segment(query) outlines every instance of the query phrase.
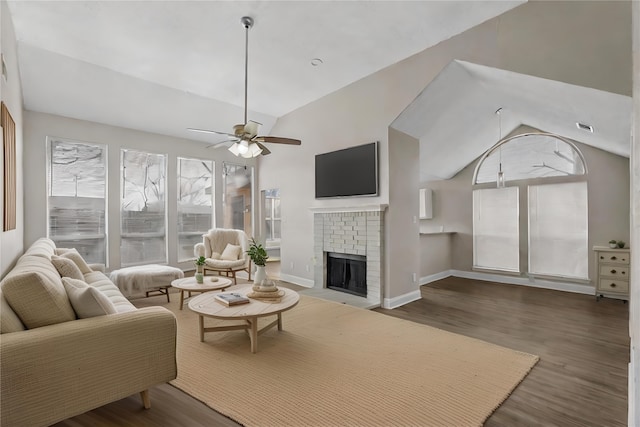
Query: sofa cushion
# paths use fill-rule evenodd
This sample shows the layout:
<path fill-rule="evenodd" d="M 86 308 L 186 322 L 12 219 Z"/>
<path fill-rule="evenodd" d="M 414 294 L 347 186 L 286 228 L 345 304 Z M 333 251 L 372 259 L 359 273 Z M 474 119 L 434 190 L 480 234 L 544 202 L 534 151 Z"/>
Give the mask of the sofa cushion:
<path fill-rule="evenodd" d="M 66 277 L 78 280 L 83 280 L 84 278 L 83 274 L 78 267 L 75 262 L 70 259 L 61 256 L 53 255 L 51 258 L 51 262 L 57 270 L 61 277 L 65 278 Z"/>
<path fill-rule="evenodd" d="M 47 238 L 39 238 L 25 251 L 24 255 L 44 257 L 44 258 L 49 259 L 51 255 L 55 253 L 55 243 L 51 240 Z"/>
<path fill-rule="evenodd" d="M 19 318 L 11 308 L 0 290 L 0 334 L 22 331 L 26 329 Z"/>
<path fill-rule="evenodd" d="M 118 312 L 115 307 L 111 302 L 108 297 L 97 289 L 88 285 L 84 281 L 63 276 L 62 281 L 72 306 L 78 318 L 87 318 L 109 314 L 114 314 Z"/>
<path fill-rule="evenodd" d="M 82 274 L 86 274 L 91 272 L 92 270 L 76 249 L 72 249 L 68 251 L 61 254 L 60 256 L 72 260 L 78 267 Z"/>
<path fill-rule="evenodd" d="M 110 280 L 107 277 L 104 273 L 95 271 L 84 275 L 85 282 L 91 286 L 97 289 L 108 298 L 115 307 L 118 313 L 133 311 L 137 310 L 135 306 L 126 298 L 115 284 Z"/>
<path fill-rule="evenodd" d="M 221 260 L 229 261 L 233 261 L 238 260 L 240 253 L 241 247 L 238 245 L 231 245 L 233 244 L 228 243 L 225 248 L 220 257 Z"/>
<path fill-rule="evenodd" d="M 63 286 L 60 282 L 49 280 L 42 274 L 38 272 L 25 272 L 6 277 L 2 284 L 2 291 L 8 303 L 24 325 L 29 329 L 74 320 L 76 317 Z"/>

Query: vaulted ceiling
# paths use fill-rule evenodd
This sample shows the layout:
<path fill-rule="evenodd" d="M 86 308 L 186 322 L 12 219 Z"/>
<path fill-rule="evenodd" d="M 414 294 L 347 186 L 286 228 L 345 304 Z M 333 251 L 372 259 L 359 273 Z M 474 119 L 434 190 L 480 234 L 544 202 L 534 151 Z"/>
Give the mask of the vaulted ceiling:
<path fill-rule="evenodd" d="M 379 70 L 449 38 L 523 3 L 522 1 L 135 1 L 8 1 L 18 43 L 19 64 L 26 109 L 180 137 L 212 142 L 215 137 L 185 132 L 187 127 L 228 131 L 243 119 L 245 31 L 240 22 L 241 16 L 253 16 L 255 24 L 249 33 L 249 73 L 248 96 L 249 118 L 263 124 L 262 131 L 267 134 L 278 117 Z M 311 60 L 322 59 L 322 65 L 312 66 Z"/>
<path fill-rule="evenodd" d="M 225 138 L 187 132 L 187 126 L 227 131 L 243 120 L 244 84 L 244 31 L 239 18 L 252 15 L 256 22 L 249 34 L 249 67 L 248 96 L 249 118 L 264 124 L 260 132 L 267 135 L 279 117 L 519 6 L 526 1 L 149 1 L 53 1 L 8 1 L 18 43 L 19 66 L 26 109 L 206 142 L 218 142 Z M 556 133 L 623 156 L 629 156 L 631 98 L 615 87 L 590 88 L 574 70 L 556 80 L 547 78 L 555 72 L 553 62 L 526 62 L 528 46 L 539 50 L 544 44 L 561 43 L 580 48 L 575 54 L 586 59 L 604 29 L 580 28 L 581 34 L 568 33 L 561 39 L 545 40 L 545 28 L 536 28 L 537 22 L 512 20 L 504 24 L 508 33 L 510 22 L 516 22 L 519 29 L 501 37 L 522 34 L 503 50 L 509 71 L 463 61 L 452 61 L 391 125 L 421 141 L 421 180 L 445 179 L 454 175 L 503 136 L 521 124 Z M 619 14 L 610 16 L 606 24 L 630 33 L 630 23 L 619 21 Z M 596 131 L 592 133 L 577 128 L 576 122 L 590 124 Z M 496 106 L 503 107 L 499 132 Z M 567 2 L 565 17 L 571 15 L 571 2 Z M 520 62 L 509 64 L 509 55 Z"/>

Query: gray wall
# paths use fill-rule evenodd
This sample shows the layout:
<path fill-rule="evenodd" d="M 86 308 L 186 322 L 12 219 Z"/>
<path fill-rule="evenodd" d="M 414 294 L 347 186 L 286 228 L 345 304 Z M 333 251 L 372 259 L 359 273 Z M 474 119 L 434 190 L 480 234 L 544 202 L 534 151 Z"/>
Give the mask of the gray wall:
<path fill-rule="evenodd" d="M 16 129 L 16 179 L 17 183 L 16 206 L 16 229 L 7 231 L 3 230 L 0 233 L 0 278 L 4 275 L 13 265 L 23 251 L 23 235 L 25 230 L 23 216 L 24 209 L 23 198 L 23 139 L 22 90 L 18 71 L 16 41 L 13 26 L 6 1 L 2 0 L 0 4 L 0 49 L 3 55 L 7 69 L 7 80 L 0 78 L 0 98 L 6 105 L 15 123 Z M 4 200 L 4 149 L 0 147 L 0 184 L 0 201 Z M 3 205 L 0 205 L 0 228 L 3 228 Z"/>
<path fill-rule="evenodd" d="M 391 204 L 389 178 L 395 171 L 391 170 L 388 147 L 394 143 L 386 128 L 437 75 L 450 61 L 457 59 L 623 94 L 631 95 L 631 79 L 630 2 L 529 2 L 500 16 L 352 84 L 344 88 L 281 117 L 272 130 L 273 134 L 299 138 L 304 142 L 301 147 L 275 147 L 273 155 L 260 159 L 260 188 L 281 188 L 283 225 L 281 250 L 283 275 L 294 282 L 307 283 L 313 280 L 312 269 L 305 268 L 313 263 L 313 216 L 309 208 L 365 204 Z M 336 200 L 314 200 L 314 155 L 375 140 L 381 141 L 380 197 Z M 471 263 L 464 260 L 458 261 L 457 254 L 462 248 L 470 249 L 468 229 L 451 238 L 454 243 L 453 266 L 461 268 Z M 390 284 L 386 298 L 395 298 L 407 293 L 407 286 Z M 402 215 L 409 217 L 417 214 L 417 207 L 392 204 L 388 210 L 396 212 L 406 210 Z M 422 238 L 408 244 L 409 250 L 421 252 Z M 399 224 L 386 224 L 387 234 L 399 233 Z M 386 275 L 404 274 L 388 263 Z M 412 191 L 413 185 L 407 185 L 403 191 Z M 432 267 L 439 268 L 441 261 Z"/>
<path fill-rule="evenodd" d="M 226 160 L 231 163 L 253 165 L 256 161 L 237 158 L 224 149 L 206 149 L 204 143 L 143 132 L 86 121 L 72 119 L 54 115 L 26 111 L 24 125 L 25 144 L 24 148 L 26 173 L 24 179 L 26 191 L 24 195 L 25 211 L 24 221 L 30 226 L 25 229 L 24 240 L 26 247 L 38 238 L 46 235 L 47 208 L 46 175 L 46 136 L 52 136 L 80 141 L 104 144 L 108 146 L 107 170 L 108 180 L 108 247 L 110 269 L 119 268 L 121 263 L 119 250 L 120 244 L 120 150 L 124 148 L 141 150 L 167 155 L 167 187 L 166 192 L 168 223 L 167 240 L 168 244 L 167 251 L 169 264 L 187 269 L 193 269 L 191 263 L 177 263 L 177 207 L 176 203 L 177 183 L 177 157 L 189 157 L 215 160 L 215 199 L 216 219 L 220 224 L 222 212 L 222 162 Z M 256 206 L 256 196 L 254 192 L 254 206 Z"/>
<path fill-rule="evenodd" d="M 631 342 L 631 351 L 629 377 L 629 411 L 628 426 L 640 426 L 640 310 L 638 306 L 640 302 L 640 253 L 637 249 L 640 244 L 640 2 L 636 1 L 633 5 L 633 111 L 632 138 L 631 165 L 631 216 L 632 227 L 631 234 L 631 247 L 636 249 L 631 251 L 631 259 L 630 314 L 629 323 Z"/>
<path fill-rule="evenodd" d="M 630 240 L 629 217 L 629 159 L 575 142 L 584 155 L 588 170 L 587 180 L 588 186 L 589 247 L 596 245 L 606 245 L 610 239 L 623 240 L 629 244 Z M 472 206 L 472 178 L 478 159 L 450 180 L 422 183 L 422 186 L 432 188 L 434 192 L 434 218 L 429 220 L 421 220 L 421 226 L 424 230 L 432 223 L 437 227 L 444 226 L 445 230 L 456 232 L 451 237 L 451 262 L 449 269 L 471 271 L 473 263 Z M 421 275 L 425 277 L 441 272 L 444 265 L 440 263 L 424 262 L 432 257 L 441 258 L 437 253 L 441 246 L 434 244 L 427 244 L 433 237 L 423 237 L 421 239 L 422 246 L 421 259 L 422 264 Z M 511 134 L 519 134 L 536 130 L 522 125 Z M 521 234 L 521 253 L 526 254 L 527 237 Z M 521 221 L 526 221 L 526 210 L 521 209 Z M 593 277 L 593 260 L 591 256 L 589 260 L 590 272 Z M 524 181 L 522 185 L 527 185 L 530 181 Z M 526 191 L 526 187 L 521 187 L 521 191 Z"/>

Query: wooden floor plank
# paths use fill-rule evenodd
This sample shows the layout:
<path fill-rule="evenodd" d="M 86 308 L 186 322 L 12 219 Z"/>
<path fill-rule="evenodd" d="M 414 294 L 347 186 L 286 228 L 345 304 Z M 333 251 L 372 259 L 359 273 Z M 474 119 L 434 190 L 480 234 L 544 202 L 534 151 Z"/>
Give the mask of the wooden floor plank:
<path fill-rule="evenodd" d="M 596 302 L 593 296 L 450 277 L 421 287 L 422 299 L 393 310 L 375 309 L 381 313 L 428 325 L 540 356 L 540 361 L 511 395 L 486 422 L 486 427 L 539 426 L 578 426 L 583 427 L 626 426 L 627 412 L 627 367 L 629 356 L 628 305 L 616 300 L 606 299 Z M 235 427 L 239 425 L 177 389 L 166 384 L 151 389 L 151 410 L 144 410 L 138 394 L 59 423 L 56 427 L 105 426 L 184 426 Z"/>

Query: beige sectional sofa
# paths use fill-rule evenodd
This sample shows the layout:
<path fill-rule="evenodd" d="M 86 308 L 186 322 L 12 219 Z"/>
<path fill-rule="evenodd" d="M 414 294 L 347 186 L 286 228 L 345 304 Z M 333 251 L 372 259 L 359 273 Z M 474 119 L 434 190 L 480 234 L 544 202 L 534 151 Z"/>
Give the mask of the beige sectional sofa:
<path fill-rule="evenodd" d="M 140 393 L 145 407 L 150 407 L 148 388 L 176 378 L 176 317 L 164 307 L 135 308 L 102 271 L 95 271 L 85 264 L 80 270 L 82 279 L 61 278 L 59 262 L 51 262 L 65 255 L 50 239 L 42 238 L 35 242 L 19 259 L 16 265 L 0 282 L 0 426 L 46 426 L 133 394 Z M 92 314 L 88 317 L 87 312 L 95 311 L 96 307 L 112 314 Z M 78 285 L 83 298 L 77 298 L 71 285 Z M 84 310 L 88 297 L 93 306 Z M 82 313 L 82 319 L 75 313 Z"/>

